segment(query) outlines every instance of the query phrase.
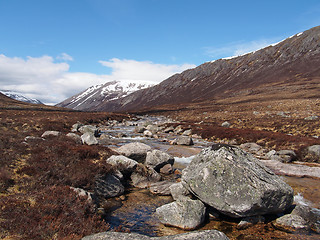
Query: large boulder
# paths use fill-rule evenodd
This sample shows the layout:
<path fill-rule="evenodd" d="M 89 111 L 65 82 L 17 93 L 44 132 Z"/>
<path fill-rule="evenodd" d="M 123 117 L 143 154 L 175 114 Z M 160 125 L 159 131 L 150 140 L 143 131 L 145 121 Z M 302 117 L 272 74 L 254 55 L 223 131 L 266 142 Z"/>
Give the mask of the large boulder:
<path fill-rule="evenodd" d="M 205 219 L 206 207 L 201 201 L 197 200 L 192 200 L 186 197 L 184 198 L 180 198 L 176 201 L 162 206 L 156 209 L 156 214 L 159 219 L 164 225 L 177 227 L 183 229 L 188 230 L 192 230 L 197 228 L 203 223 Z"/>
<path fill-rule="evenodd" d="M 98 140 L 96 138 L 93 133 L 89 132 L 84 133 L 82 136 L 81 134 L 81 139 L 83 144 L 91 145 L 95 145 L 98 144 Z"/>
<path fill-rule="evenodd" d="M 95 183 L 95 189 L 94 189 L 96 197 L 97 196 L 106 198 L 110 198 L 122 195 L 124 192 L 124 187 L 121 182 L 117 177 L 112 174 L 105 174 L 105 175 L 97 177 Z"/>
<path fill-rule="evenodd" d="M 137 167 L 138 163 L 138 162 L 127 157 L 120 155 L 113 155 L 107 159 L 106 162 L 114 166 L 119 170 L 122 172 L 131 172 Z"/>
<path fill-rule="evenodd" d="M 239 148 L 223 144 L 214 144 L 211 148 L 207 148 L 201 151 L 182 172 L 182 182 L 185 187 L 202 201 L 222 213 L 235 218 L 283 212 L 291 206 L 293 201 L 293 192 L 292 188 L 250 154 L 245 152 Z"/>
<path fill-rule="evenodd" d="M 173 165 L 174 163 L 174 158 L 168 154 L 159 150 L 154 150 L 152 151 L 147 153 L 145 164 L 146 165 L 151 167 L 158 171 L 164 166 L 167 164 L 169 164 Z"/>
<path fill-rule="evenodd" d="M 155 183 L 151 184 L 149 189 L 151 193 L 156 194 L 156 195 L 167 196 L 171 195 L 170 188 L 170 186 L 174 184 L 174 182 L 166 181 L 162 181 Z"/>
<path fill-rule="evenodd" d="M 87 133 L 91 133 L 96 137 L 98 137 L 99 133 L 98 128 L 96 126 L 90 125 L 86 125 L 82 126 L 77 130 L 83 134 Z"/>
<path fill-rule="evenodd" d="M 149 186 L 153 183 L 159 182 L 161 179 L 161 175 L 158 173 L 152 168 L 148 166 L 144 166 L 143 164 L 139 164 L 135 170 L 131 175 L 131 181 L 133 186 L 139 188 L 144 188 L 151 187 Z"/>
<path fill-rule="evenodd" d="M 297 204 L 299 205 L 296 205 L 292 212 L 281 217 L 277 219 L 273 223 L 274 226 L 279 229 L 287 232 L 306 231 L 306 232 L 312 230 L 315 232 L 320 233 L 320 210 L 315 208 L 312 208 L 308 206 Z"/>
<path fill-rule="evenodd" d="M 192 138 L 188 136 L 179 136 L 176 140 L 176 144 L 181 145 L 185 145 L 189 146 L 194 144 Z"/>
<path fill-rule="evenodd" d="M 189 195 L 189 191 L 183 186 L 181 182 L 176 183 L 172 184 L 169 188 L 171 195 L 174 200 L 178 200 L 179 198 L 183 198 Z"/>
<path fill-rule="evenodd" d="M 81 239 L 84 240 L 228 240 L 229 238 L 223 233 L 216 230 L 205 230 L 201 231 L 196 231 L 174 235 L 158 237 L 151 237 L 136 233 L 113 232 L 109 231 L 91 235 L 85 237 Z"/>
<path fill-rule="evenodd" d="M 151 151 L 151 147 L 145 144 L 138 142 L 133 142 L 135 143 L 130 143 L 122 146 L 115 150 L 118 152 L 118 153 L 127 157 L 135 160 L 141 163 L 144 163 L 146 158 L 147 152 L 150 151 Z"/>

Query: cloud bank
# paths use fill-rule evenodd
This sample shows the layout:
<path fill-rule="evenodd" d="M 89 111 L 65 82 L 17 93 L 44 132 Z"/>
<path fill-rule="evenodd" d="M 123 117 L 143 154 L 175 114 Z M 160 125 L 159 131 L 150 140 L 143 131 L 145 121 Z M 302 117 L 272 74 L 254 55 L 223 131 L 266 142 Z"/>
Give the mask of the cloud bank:
<path fill-rule="evenodd" d="M 140 61 L 114 58 L 107 61 L 98 61 L 102 65 L 112 69 L 111 74 L 107 75 L 100 75 L 92 73 L 80 72 L 70 72 L 68 63 L 60 61 L 73 61 L 72 57 L 65 53 L 61 53 L 55 60 L 52 56 L 32 57 L 28 57 L 25 59 L 17 57 L 11 58 L 0 53 L 0 90 L 9 90 L 19 92 L 28 97 L 36 98 L 47 104 L 55 104 L 60 102 L 71 96 L 80 92 L 93 85 L 102 84 L 112 80 L 131 81 L 140 81 L 158 83 L 176 73 L 180 72 L 196 66 L 191 64 L 173 65 L 169 65 L 159 64 L 147 61 Z"/>

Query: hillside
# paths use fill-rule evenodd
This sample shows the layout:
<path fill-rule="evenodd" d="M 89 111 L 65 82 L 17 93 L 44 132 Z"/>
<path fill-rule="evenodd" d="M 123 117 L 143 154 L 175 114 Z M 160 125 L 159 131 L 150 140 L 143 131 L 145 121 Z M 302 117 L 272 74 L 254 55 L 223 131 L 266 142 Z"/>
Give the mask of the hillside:
<path fill-rule="evenodd" d="M 104 103 L 114 100 L 116 100 L 126 96 L 136 91 L 152 86 L 152 84 L 148 82 L 130 81 L 126 82 L 116 81 L 113 81 L 90 87 L 82 92 L 71 97 L 56 105 L 56 106 L 61 107 L 70 108 L 76 110 L 82 110 L 89 111 L 95 108 L 103 102 Z"/>
<path fill-rule="evenodd" d="M 172 76 L 159 84 L 153 87 L 141 90 L 120 99 L 107 102 L 101 102 L 93 109 L 101 111 L 140 111 L 143 109 L 152 109 L 156 107 L 167 105 L 173 106 L 199 103 L 209 101 L 213 103 L 217 100 L 225 99 L 235 97 L 250 97 L 257 96 L 257 100 L 263 94 L 262 100 L 274 99 L 275 94 L 280 99 L 294 99 L 299 98 L 308 99 L 318 97 L 319 90 L 320 68 L 320 28 L 319 26 L 301 33 L 299 33 L 279 43 L 245 55 L 229 59 L 221 59 L 211 62 L 205 63 L 197 67 Z"/>

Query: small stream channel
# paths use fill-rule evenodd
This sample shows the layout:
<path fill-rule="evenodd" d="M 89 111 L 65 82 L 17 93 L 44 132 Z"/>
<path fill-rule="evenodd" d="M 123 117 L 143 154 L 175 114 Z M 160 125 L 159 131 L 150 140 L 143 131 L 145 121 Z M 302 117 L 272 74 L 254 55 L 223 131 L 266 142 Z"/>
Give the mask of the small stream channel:
<path fill-rule="evenodd" d="M 173 201 L 172 196 L 160 196 L 154 195 L 147 189 L 129 188 L 121 198 L 108 199 L 109 205 L 109 210 L 106 215 L 106 220 L 110 225 L 112 229 L 128 230 L 131 232 L 135 232 L 150 236 L 159 236 L 179 234 L 186 231 L 171 227 L 166 227 L 160 223 L 155 215 L 156 208 Z M 152 147 L 152 148 L 161 150 L 175 157 L 175 161 L 174 168 L 181 170 L 191 161 L 192 157 L 197 154 L 204 148 L 213 144 L 200 139 L 194 139 L 194 146 L 171 145 L 167 142 L 164 142 L 163 139 L 173 140 L 178 135 L 170 134 L 162 134 L 157 138 L 148 138 L 134 132 L 135 126 L 116 126 L 102 131 L 106 134 L 109 134 L 116 137 L 102 141 L 104 145 L 112 148 L 116 148 L 125 144 L 136 141 L 142 142 Z M 242 235 L 258 235 L 262 233 L 269 234 L 271 239 L 286 239 L 291 236 L 279 231 L 276 231 L 267 224 L 263 226 L 252 227 L 248 230 L 236 230 L 237 223 L 232 220 L 228 219 L 226 220 L 208 220 L 201 229 L 216 229 L 222 231 L 231 239 L 260 239 L 258 238 L 241 238 Z M 294 190 L 295 194 L 295 200 L 315 208 L 320 208 L 320 179 L 292 177 L 282 176 L 283 180 L 289 184 Z M 155 124 L 160 124 L 166 121 L 166 118 L 156 117 L 145 117 L 134 123 L 141 124 L 148 122 Z M 318 235 L 299 235 L 299 239 L 317 239 Z"/>

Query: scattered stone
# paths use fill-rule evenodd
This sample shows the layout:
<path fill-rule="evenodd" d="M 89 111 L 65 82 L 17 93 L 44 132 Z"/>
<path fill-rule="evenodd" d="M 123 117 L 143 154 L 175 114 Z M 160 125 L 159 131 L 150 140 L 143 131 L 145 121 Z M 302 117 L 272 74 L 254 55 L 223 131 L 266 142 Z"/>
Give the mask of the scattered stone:
<path fill-rule="evenodd" d="M 174 132 L 174 128 L 175 127 L 171 126 L 167 128 L 165 128 L 163 132 L 166 133 Z"/>
<path fill-rule="evenodd" d="M 318 120 L 319 117 L 315 115 L 313 116 L 306 117 L 303 119 L 309 121 Z"/>
<path fill-rule="evenodd" d="M 174 133 L 179 134 L 180 134 L 184 131 L 181 125 L 180 125 L 176 127 L 174 131 Z"/>
<path fill-rule="evenodd" d="M 138 162 L 134 160 L 124 156 L 120 155 L 114 155 L 110 157 L 105 161 L 108 163 L 116 167 L 119 171 L 124 172 L 130 172 L 134 171 L 138 164 Z"/>
<path fill-rule="evenodd" d="M 135 127 L 135 132 L 138 133 L 142 133 L 146 130 L 144 126 L 139 125 Z"/>
<path fill-rule="evenodd" d="M 185 197 L 189 195 L 190 195 L 189 191 L 183 186 L 181 182 L 177 183 L 172 184 L 170 187 L 169 187 L 171 195 L 172 196 L 174 200 L 179 200 L 177 199 Z"/>
<path fill-rule="evenodd" d="M 179 136 L 176 140 L 176 144 L 180 145 L 184 145 L 188 146 L 193 145 L 193 141 L 191 137 L 185 136 Z"/>
<path fill-rule="evenodd" d="M 250 153 L 254 153 L 252 154 L 256 153 L 262 149 L 263 148 L 259 145 L 255 143 L 243 143 L 245 144 L 241 144 L 239 147 L 245 151 L 249 152 Z"/>
<path fill-rule="evenodd" d="M 275 154 L 271 156 L 271 160 L 275 160 L 285 163 L 289 163 L 293 161 L 297 160 L 297 156 L 293 150 L 281 150 L 275 153 Z"/>
<path fill-rule="evenodd" d="M 222 144 L 216 144 L 209 148 L 205 149 L 200 152 L 183 171 L 182 176 L 182 184 L 200 200 L 224 214 L 235 218 L 259 215 L 263 215 L 269 213 L 279 213 L 284 211 L 293 204 L 293 191 L 291 187 L 283 181 L 269 169 L 262 164 L 252 155 L 236 147 Z"/>
<path fill-rule="evenodd" d="M 72 125 L 71 133 L 72 132 L 78 132 L 79 128 L 83 126 L 83 124 L 79 122 L 78 122 Z"/>
<path fill-rule="evenodd" d="M 231 124 L 227 121 L 224 122 L 220 125 L 223 127 L 227 127 L 227 128 L 231 126 Z"/>
<path fill-rule="evenodd" d="M 82 136 L 81 134 L 81 139 L 83 144 L 91 145 L 95 145 L 98 144 L 98 140 L 96 138 L 93 134 L 94 133 L 88 132 L 84 133 Z"/>
<path fill-rule="evenodd" d="M 291 213 L 283 216 L 277 219 L 276 220 L 273 224 L 275 227 L 281 230 L 288 232 L 304 231 L 308 231 L 312 230 L 318 233 L 320 233 L 319 229 L 320 217 L 320 210 L 315 208 L 312 208 L 308 206 L 297 204 Z"/>
<path fill-rule="evenodd" d="M 28 137 L 25 137 L 24 141 L 26 142 L 35 141 L 39 141 L 40 140 L 41 141 L 46 140 L 44 138 L 40 137 L 30 136 L 26 136 Z"/>
<path fill-rule="evenodd" d="M 320 157 L 320 145 L 312 145 L 314 146 L 309 146 L 307 149 L 308 153 L 311 154 L 315 155 L 316 156 Z"/>
<path fill-rule="evenodd" d="M 159 181 L 161 182 L 153 183 L 151 184 L 149 189 L 151 193 L 158 195 L 164 196 L 168 196 L 171 195 L 170 188 L 171 185 L 175 183 L 167 181 L 166 181 Z"/>
<path fill-rule="evenodd" d="M 192 129 L 187 129 L 189 130 L 185 130 L 182 134 L 182 135 L 187 136 L 191 136 L 192 134 Z"/>
<path fill-rule="evenodd" d="M 280 175 L 290 176 L 303 177 L 307 177 L 305 176 L 311 177 L 320 178 L 320 167 L 312 167 L 304 165 L 296 164 L 287 164 L 280 162 L 276 160 L 262 160 L 261 163 L 271 169 L 277 174 Z"/>
<path fill-rule="evenodd" d="M 118 152 L 118 153 L 127 157 L 135 160 L 141 163 L 144 163 L 146 158 L 147 152 L 150 151 L 151 151 L 151 147 L 145 144 L 138 142 L 133 142 L 135 143 L 130 143 L 122 146 L 115 150 Z"/>
<path fill-rule="evenodd" d="M 160 173 L 164 174 L 168 174 L 167 175 L 172 173 L 173 171 L 172 165 L 170 164 L 166 164 L 161 168 L 160 169 Z"/>
<path fill-rule="evenodd" d="M 40 136 L 43 138 L 50 136 L 55 136 L 56 137 L 60 135 L 61 133 L 58 131 L 46 131 Z"/>
<path fill-rule="evenodd" d="M 107 231 L 109 232 L 104 232 L 84 237 L 82 240 L 228 240 L 229 238 L 223 233 L 216 230 L 203 230 L 201 231 L 194 231 L 186 233 L 176 235 L 172 235 L 159 237 L 149 237 L 141 234 L 135 233 L 113 232 Z"/>
<path fill-rule="evenodd" d="M 153 137 L 153 133 L 151 131 L 147 130 L 146 129 L 143 133 L 144 136 L 152 138 Z"/>
<path fill-rule="evenodd" d="M 201 201 L 197 200 L 192 200 L 188 198 L 179 198 L 177 201 L 164 205 L 156 209 L 156 214 L 159 218 L 160 222 L 167 226 L 172 226 L 180 228 L 186 230 L 192 230 L 198 227 L 204 222 L 206 210 L 205 205 Z"/>
<path fill-rule="evenodd" d="M 95 194 L 98 196 L 106 198 L 110 198 L 122 195 L 124 192 L 124 187 L 118 178 L 112 174 L 105 174 L 107 175 L 97 177 L 95 183 Z"/>
<path fill-rule="evenodd" d="M 242 229 L 240 230 L 246 229 L 254 225 L 259 223 L 263 223 L 265 222 L 265 218 L 262 216 L 254 216 L 250 217 L 247 217 L 243 218 L 237 226 L 237 229 Z"/>
<path fill-rule="evenodd" d="M 99 132 L 97 127 L 92 125 L 84 125 L 82 126 L 77 130 L 83 134 L 87 133 L 91 133 L 96 137 L 100 136 L 99 135 Z"/>
<path fill-rule="evenodd" d="M 154 170 L 153 168 L 139 164 L 136 169 L 131 175 L 131 179 L 132 183 L 133 186 L 139 188 L 144 188 L 151 187 L 149 186 L 153 183 L 159 182 L 161 179 L 161 175 Z"/>
<path fill-rule="evenodd" d="M 79 188 L 69 187 L 73 190 L 78 194 L 78 196 L 82 197 L 86 197 L 89 202 L 92 202 L 93 200 L 93 194 L 89 192 L 84 190 L 85 189 Z"/>
<path fill-rule="evenodd" d="M 76 142 L 80 144 L 82 143 L 82 139 L 81 138 L 78 134 L 73 133 L 69 133 L 67 134 L 66 135 L 66 136 L 72 139 Z"/>
<path fill-rule="evenodd" d="M 160 171 L 160 167 L 161 169 L 164 165 L 169 164 L 173 165 L 174 163 L 174 158 L 168 154 L 159 150 L 152 150 L 151 152 L 147 152 L 146 160 L 144 164 L 153 168 L 157 171 Z"/>
<path fill-rule="evenodd" d="M 159 130 L 159 127 L 156 125 L 150 124 L 152 125 L 148 125 L 146 128 L 146 130 L 150 130 L 148 131 L 152 132 L 152 134 L 156 134 Z"/>

